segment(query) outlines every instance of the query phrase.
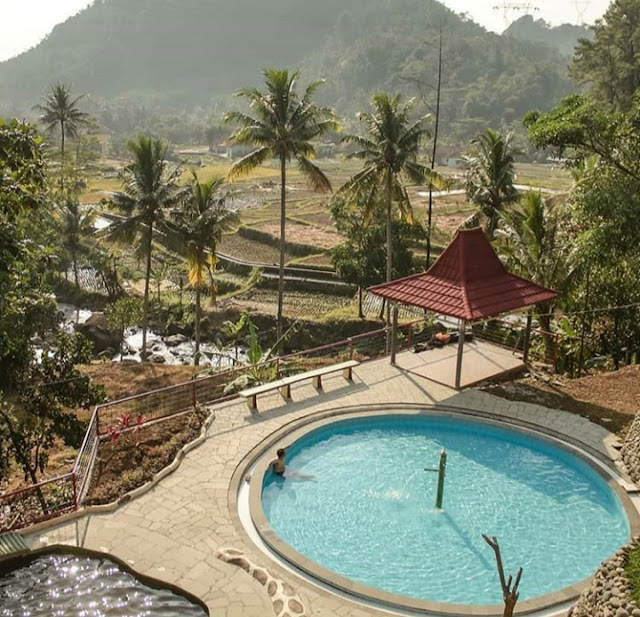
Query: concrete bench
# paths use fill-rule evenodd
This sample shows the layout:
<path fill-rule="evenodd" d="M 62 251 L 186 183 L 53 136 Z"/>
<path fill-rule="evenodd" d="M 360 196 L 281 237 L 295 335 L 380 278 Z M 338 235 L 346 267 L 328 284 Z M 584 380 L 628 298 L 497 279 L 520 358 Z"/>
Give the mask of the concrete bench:
<path fill-rule="evenodd" d="M 352 369 L 361 364 L 357 361 L 351 360 L 341 363 L 322 367 L 305 372 L 285 377 L 281 379 L 240 391 L 239 395 L 246 399 L 249 407 L 252 411 L 257 411 L 257 396 L 264 393 L 279 390 L 284 399 L 291 399 L 291 385 L 307 379 L 312 379 L 315 389 L 322 389 L 322 376 L 342 371 L 345 380 L 352 381 Z"/>

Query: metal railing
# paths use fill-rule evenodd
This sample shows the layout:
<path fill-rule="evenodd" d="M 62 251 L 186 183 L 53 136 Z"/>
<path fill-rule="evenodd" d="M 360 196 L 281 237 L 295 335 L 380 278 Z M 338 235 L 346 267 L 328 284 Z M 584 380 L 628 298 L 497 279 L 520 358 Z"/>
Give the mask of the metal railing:
<path fill-rule="evenodd" d="M 243 386 L 240 378 L 244 376 L 251 380 L 265 381 L 350 359 L 368 361 L 387 355 L 390 328 L 381 328 L 326 345 L 299 352 L 273 358 L 259 364 L 232 368 L 212 375 L 100 405 L 95 408 L 71 472 L 51 480 L 0 496 L 0 532 L 27 526 L 79 509 L 89 489 L 100 441 L 108 436 L 122 414 L 130 414 L 134 420 L 139 416 L 144 416 L 145 424 L 181 414 L 196 406 L 232 399 Z M 431 340 L 436 328 L 424 318 L 413 322 L 399 325 L 396 335 L 396 347 L 398 351 Z M 474 336 L 516 350 L 525 339 L 521 327 L 503 322 L 501 326 L 480 330 L 474 326 Z"/>

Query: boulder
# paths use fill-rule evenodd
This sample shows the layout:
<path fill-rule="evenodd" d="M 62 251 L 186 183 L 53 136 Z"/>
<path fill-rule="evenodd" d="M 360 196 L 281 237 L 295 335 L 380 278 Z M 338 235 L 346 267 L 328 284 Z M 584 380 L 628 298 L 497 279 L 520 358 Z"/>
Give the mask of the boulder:
<path fill-rule="evenodd" d="M 166 359 L 163 355 L 158 353 L 154 353 L 149 357 L 149 361 L 152 363 L 162 364 L 166 363 Z"/>
<path fill-rule="evenodd" d="M 183 334 L 178 333 L 173 335 L 165 337 L 164 341 L 167 346 L 176 346 L 189 341 L 189 338 Z"/>
<path fill-rule="evenodd" d="M 86 337 L 93 344 L 93 352 L 97 354 L 109 349 L 119 349 L 122 339 L 121 333 L 110 330 L 104 315 L 101 311 L 92 314 L 86 322 L 82 324 L 75 324 L 74 329 Z"/>

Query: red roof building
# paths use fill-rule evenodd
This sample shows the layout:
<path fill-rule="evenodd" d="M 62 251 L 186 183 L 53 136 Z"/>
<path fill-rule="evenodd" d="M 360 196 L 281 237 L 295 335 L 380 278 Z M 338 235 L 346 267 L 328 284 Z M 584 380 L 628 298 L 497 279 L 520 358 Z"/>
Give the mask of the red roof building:
<path fill-rule="evenodd" d="M 559 293 L 509 273 L 505 268 L 480 228 L 459 230 L 451 243 L 432 266 L 425 272 L 371 287 L 369 291 L 392 302 L 409 305 L 460 319 L 456 370 L 455 387 L 460 388 L 466 322 L 478 321 L 554 299 Z M 530 316 L 527 321 L 527 329 L 525 345 L 525 364 L 526 360 L 531 320 Z M 395 364 L 395 347 L 392 347 L 391 361 Z M 394 313 L 394 331 L 396 326 L 397 309 Z M 396 340 L 393 332 L 392 341 Z"/>
<path fill-rule="evenodd" d="M 505 268 L 480 228 L 458 231 L 454 239 L 431 267 L 425 272 L 371 287 L 369 291 L 390 301 L 414 306 L 440 314 L 454 317 L 468 322 L 481 320 L 526 307 L 555 298 L 558 293 L 510 273 Z"/>

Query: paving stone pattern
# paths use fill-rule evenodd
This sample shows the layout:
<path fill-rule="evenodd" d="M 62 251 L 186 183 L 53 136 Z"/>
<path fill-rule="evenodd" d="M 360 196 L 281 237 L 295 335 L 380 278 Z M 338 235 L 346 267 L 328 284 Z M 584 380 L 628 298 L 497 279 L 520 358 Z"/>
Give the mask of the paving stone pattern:
<path fill-rule="evenodd" d="M 526 403 L 507 401 L 474 389 L 460 393 L 391 366 L 386 358 L 360 365 L 354 372 L 354 383 L 349 384 L 339 375 L 325 379 L 323 393 L 318 394 L 310 383 L 292 388 L 292 401 L 285 403 L 278 393 L 263 395 L 258 401 L 260 412 L 252 415 L 243 399 L 211 408 L 216 417 L 209 429 L 205 442 L 187 454 L 176 471 L 159 482 L 153 489 L 110 513 L 93 514 L 29 535 L 26 539 L 31 548 L 51 544 L 69 544 L 108 552 L 127 562 L 134 569 L 146 575 L 175 584 L 203 599 L 209 607 L 211 617 L 267 617 L 274 614 L 271 601 L 264 587 L 240 568 L 216 558 L 216 552 L 223 547 L 237 548 L 253 563 L 264 567 L 291 586 L 303 601 L 307 614 L 322 617 L 370 617 L 388 614 L 326 592 L 277 565 L 255 547 L 237 522 L 237 516 L 229 502 L 230 482 L 235 469 L 249 452 L 275 431 L 292 421 L 317 412 L 359 405 L 401 404 L 428 405 L 439 403 L 514 418 L 568 434 L 605 456 L 612 452 L 606 440 L 612 438 L 607 431 L 578 416 Z"/>

